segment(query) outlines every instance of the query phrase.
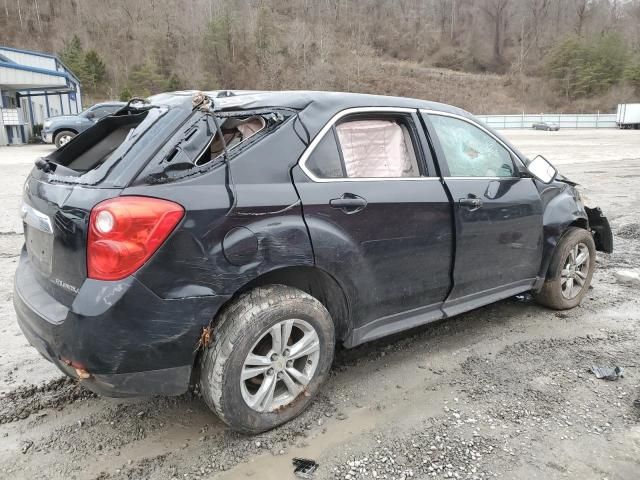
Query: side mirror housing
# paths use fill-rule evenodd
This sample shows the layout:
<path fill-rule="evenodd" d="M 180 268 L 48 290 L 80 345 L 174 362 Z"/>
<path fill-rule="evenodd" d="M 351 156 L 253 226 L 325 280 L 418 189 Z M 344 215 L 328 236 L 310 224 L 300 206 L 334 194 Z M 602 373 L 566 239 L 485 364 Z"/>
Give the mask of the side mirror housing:
<path fill-rule="evenodd" d="M 93 112 L 87 112 L 86 117 L 87 119 L 92 120 L 95 118 L 95 113 Z"/>
<path fill-rule="evenodd" d="M 538 155 L 529 163 L 528 168 L 529 173 L 536 179 L 545 184 L 549 184 L 553 181 L 557 174 L 557 170 L 546 158 L 541 155 Z"/>

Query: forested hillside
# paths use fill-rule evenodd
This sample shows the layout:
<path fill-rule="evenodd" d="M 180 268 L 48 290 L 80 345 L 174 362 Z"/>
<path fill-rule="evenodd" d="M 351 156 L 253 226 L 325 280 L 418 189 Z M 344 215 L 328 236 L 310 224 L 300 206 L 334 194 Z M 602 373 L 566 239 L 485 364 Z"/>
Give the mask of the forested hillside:
<path fill-rule="evenodd" d="M 213 89 L 323 89 L 405 95 L 453 103 L 478 113 L 612 110 L 618 102 L 640 100 L 640 0 L 166 0 L 4 0 L 0 7 L 0 44 L 57 53 L 82 78 L 86 101 L 126 97 L 184 88 Z"/>

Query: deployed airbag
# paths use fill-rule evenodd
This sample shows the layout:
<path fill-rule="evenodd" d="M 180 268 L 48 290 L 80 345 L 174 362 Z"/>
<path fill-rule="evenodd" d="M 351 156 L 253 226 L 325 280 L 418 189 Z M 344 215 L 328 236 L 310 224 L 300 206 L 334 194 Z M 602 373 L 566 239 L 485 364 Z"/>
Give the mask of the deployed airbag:
<path fill-rule="evenodd" d="M 348 177 L 410 177 L 419 175 L 415 154 L 408 133 L 404 127 L 394 121 L 384 120 L 354 120 L 337 125 L 336 129 L 344 159 L 345 168 Z"/>

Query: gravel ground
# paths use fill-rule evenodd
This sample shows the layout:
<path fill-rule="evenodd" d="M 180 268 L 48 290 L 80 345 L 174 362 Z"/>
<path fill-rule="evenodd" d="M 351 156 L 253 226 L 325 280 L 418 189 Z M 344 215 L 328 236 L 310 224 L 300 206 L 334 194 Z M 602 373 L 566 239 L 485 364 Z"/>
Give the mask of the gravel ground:
<path fill-rule="evenodd" d="M 613 224 L 616 253 L 599 256 L 592 290 L 579 308 L 560 313 L 541 308 L 527 296 L 516 297 L 459 316 L 353 349 L 338 351 L 330 379 L 316 402 L 301 417 L 274 431 L 252 437 L 234 434 L 209 412 L 196 392 L 173 398 L 122 400 L 99 398 L 62 376 L 29 346 L 16 325 L 11 301 L 12 277 L 22 240 L 18 210 L 21 187 L 34 158 L 51 149 L 45 146 L 0 148 L 0 163 L 4 168 L 0 183 L 0 364 L 0 478 L 109 479 L 243 479 L 293 479 L 292 457 L 312 458 L 319 462 L 317 479 L 502 478 L 640 479 L 640 286 L 618 282 L 614 273 L 620 270 L 640 271 L 640 131 L 566 130 L 558 132 L 511 131 L 506 135 L 527 154 L 543 153 L 573 180 L 580 182 L 591 203 L 601 206 Z M 592 365 L 624 367 L 624 377 L 615 382 L 596 379 L 588 370 Z"/>

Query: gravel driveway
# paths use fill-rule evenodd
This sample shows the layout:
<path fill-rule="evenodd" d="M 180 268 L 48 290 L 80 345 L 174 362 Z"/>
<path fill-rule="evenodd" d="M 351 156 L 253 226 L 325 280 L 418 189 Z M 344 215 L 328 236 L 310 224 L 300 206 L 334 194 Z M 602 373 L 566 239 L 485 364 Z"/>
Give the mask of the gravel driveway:
<path fill-rule="evenodd" d="M 581 183 L 587 198 L 604 209 L 615 231 L 615 254 L 599 254 L 592 290 L 579 308 L 559 313 L 537 306 L 527 295 L 509 299 L 451 319 L 338 353 L 330 380 L 313 406 L 299 418 L 280 428 L 251 438 L 232 433 L 208 411 L 196 391 L 176 398 L 121 400 L 99 398 L 62 376 L 27 344 L 16 324 L 12 304 L 12 277 L 23 239 L 18 211 L 22 185 L 35 157 L 52 150 L 49 146 L 0 147 L 0 336 L 0 478 L 109 479 L 140 478 L 163 479 L 293 479 L 292 457 L 314 458 L 320 464 L 315 479 L 497 478 L 556 479 L 640 479 L 640 286 L 617 282 L 614 271 L 640 269 L 640 131 L 600 130 L 563 131 L 558 132 L 510 131 L 506 135 L 527 154 L 544 153 L 568 177 Z M 587 371 L 592 365 L 624 367 L 624 377 L 616 381 L 599 380 Z"/>

